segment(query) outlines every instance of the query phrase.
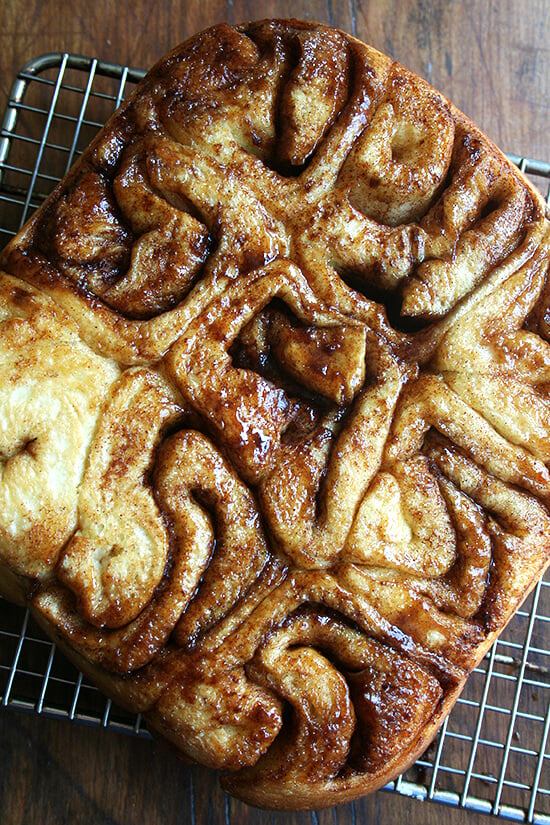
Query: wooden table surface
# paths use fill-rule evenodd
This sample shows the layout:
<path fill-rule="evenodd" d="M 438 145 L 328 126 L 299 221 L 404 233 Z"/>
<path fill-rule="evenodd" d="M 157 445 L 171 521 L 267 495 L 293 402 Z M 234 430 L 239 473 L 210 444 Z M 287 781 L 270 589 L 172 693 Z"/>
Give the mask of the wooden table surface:
<path fill-rule="evenodd" d="M 202 28 L 219 21 L 237 22 L 265 17 L 300 17 L 332 24 L 357 35 L 420 74 L 450 98 L 507 152 L 550 160 L 550 3 L 546 0 L 354 0 L 291 0 L 248 2 L 244 0 L 115 0 L 0 0 L 0 107 L 3 111 L 13 75 L 30 58 L 49 51 L 69 51 L 138 67 L 147 67 L 171 47 Z M 326 811 L 309 818 L 263 814 L 223 798 L 210 774 L 199 768 L 189 769 L 153 742 L 71 723 L 45 719 L 7 709 L 0 712 L 0 822 L 10 825 L 45 825 L 63 823 L 166 825 L 190 823 L 189 794 L 193 793 L 196 825 L 317 822 L 321 825 L 381 823 L 435 824 L 491 822 L 487 816 L 380 792 L 358 803 L 354 810 Z"/>

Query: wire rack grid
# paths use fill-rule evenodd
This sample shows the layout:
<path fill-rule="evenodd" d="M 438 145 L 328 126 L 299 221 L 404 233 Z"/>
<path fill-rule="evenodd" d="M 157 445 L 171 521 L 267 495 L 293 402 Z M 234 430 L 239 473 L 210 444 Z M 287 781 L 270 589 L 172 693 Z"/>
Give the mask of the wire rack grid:
<path fill-rule="evenodd" d="M 417 763 L 384 790 L 424 800 L 432 800 L 514 821 L 550 825 L 550 574 L 535 589 L 493 648 L 471 676 L 462 695 L 435 741 Z M 0 248 L 11 238 L 56 185 L 126 94 L 145 73 L 140 70 L 67 53 L 52 53 L 32 60 L 24 66 L 14 81 L 0 130 Z M 25 610 L 0 598 L 0 701 L 3 707 L 50 717 L 62 718 L 142 737 L 150 736 L 139 717 L 126 713 L 100 694 L 56 649 Z M 550 163 L 512 155 L 512 159 L 539 187 L 550 204 Z M 351 821 L 358 821 L 353 809 Z M 302 822 L 316 821 L 308 816 Z"/>

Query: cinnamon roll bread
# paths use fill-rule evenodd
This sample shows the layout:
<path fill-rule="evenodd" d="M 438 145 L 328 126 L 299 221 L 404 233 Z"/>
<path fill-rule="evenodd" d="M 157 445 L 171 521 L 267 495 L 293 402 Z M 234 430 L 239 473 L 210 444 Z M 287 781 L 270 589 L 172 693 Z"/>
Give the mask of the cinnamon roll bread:
<path fill-rule="evenodd" d="M 190 759 L 220 769 L 227 791 L 255 805 L 295 809 L 336 805 L 378 788 L 409 766 L 429 744 L 474 668 L 544 571 L 550 559 L 550 292 L 550 230 L 541 196 L 492 143 L 442 95 L 394 61 L 339 30 L 295 21 L 266 21 L 240 26 L 219 25 L 193 37 L 159 62 L 93 141 L 72 170 L 0 256 L 0 579 L 6 596 L 23 601 L 70 658 L 115 701 L 143 715 L 149 727 Z"/>

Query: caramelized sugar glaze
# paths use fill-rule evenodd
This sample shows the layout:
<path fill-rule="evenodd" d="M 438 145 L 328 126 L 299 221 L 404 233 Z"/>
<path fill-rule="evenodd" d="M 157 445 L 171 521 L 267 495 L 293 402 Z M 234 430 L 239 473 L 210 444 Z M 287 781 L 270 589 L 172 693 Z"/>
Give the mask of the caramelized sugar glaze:
<path fill-rule="evenodd" d="M 160 62 L 94 141 L 64 181 L 2 254 L 0 365 L 0 555 L 4 592 L 28 601 L 34 614 L 82 669 L 118 702 L 142 713 L 150 727 L 188 757 L 224 771 L 225 788 L 247 801 L 269 807 L 318 807 L 349 800 L 384 784 L 413 761 L 432 739 L 471 671 L 542 573 L 550 553 L 550 348 L 548 338 L 549 229 L 540 195 L 486 138 L 434 89 L 390 59 L 339 31 L 293 21 L 266 21 L 241 27 L 217 26 L 191 39 Z"/>

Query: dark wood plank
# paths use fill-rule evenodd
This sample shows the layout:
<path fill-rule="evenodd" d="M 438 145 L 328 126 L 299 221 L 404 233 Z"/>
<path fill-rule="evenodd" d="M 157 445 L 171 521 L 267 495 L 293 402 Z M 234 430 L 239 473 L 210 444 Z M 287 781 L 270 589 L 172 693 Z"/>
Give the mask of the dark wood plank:
<path fill-rule="evenodd" d="M 483 815 L 448 807 L 437 803 L 415 801 L 383 790 L 356 803 L 313 813 L 263 812 L 233 800 L 226 801 L 214 774 L 199 767 L 190 768 L 176 759 L 163 747 L 151 741 L 105 730 L 3 710 L 0 714 L 0 740 L 2 751 L 2 769 L 0 773 L 0 821 L 12 825 L 71 825 L 77 823 L 100 825 L 157 825 L 310 825 L 366 825 L 370 823 L 403 823 L 414 825 L 487 825 L 491 820 Z"/>
<path fill-rule="evenodd" d="M 501 0 L 497 3 L 475 0 L 451 3 L 446 0 L 387 0 L 383 2 L 320 0 L 256 0 L 186 0 L 160 0 L 154 4 L 144 0 L 63 0 L 27 0 L 2 0 L 0 11 L 0 105 L 3 109 L 13 75 L 29 58 L 48 51 L 66 50 L 146 68 L 174 45 L 205 26 L 224 20 L 232 22 L 271 16 L 292 16 L 333 23 L 388 53 L 424 77 L 447 95 L 506 150 L 550 160 L 549 108 L 550 104 L 550 6 L 546 0 Z M 2 710 L 0 714 L 0 821 L 17 825 L 84 822 L 105 825 L 154 823 L 212 825 L 345 825 L 381 822 L 406 822 L 410 825 L 475 825 L 490 822 L 486 816 L 379 792 L 351 806 L 311 814 L 266 814 L 224 797 L 212 772 L 179 763 L 167 750 L 152 742 L 73 724 Z"/>
<path fill-rule="evenodd" d="M 382 3 L 371 3 L 357 0 L 357 29 L 358 35 L 424 77 L 446 95 L 506 151 L 519 154 L 524 152 L 536 157 L 548 157 L 548 123 L 550 100 L 550 43 L 549 39 L 550 7 L 544 0 L 531 0 L 521 4 L 510 0 L 488 3 L 469 0 L 459 3 L 447 3 L 440 0 L 419 0 L 409 3 L 392 0 Z"/>
<path fill-rule="evenodd" d="M 520 4 L 510 0 L 490 4 L 477 0 L 467 0 L 459 4 L 435 0 L 416 0 L 406 3 L 394 0 L 376 4 L 356 0 L 340 3 L 325 0 L 303 1 L 235 0 L 231 4 L 220 0 L 194 0 L 183 5 L 172 0 L 152 4 L 141 0 L 119 0 L 114 7 L 105 0 L 93 3 L 71 0 L 63 4 L 49 0 L 27 2 L 23 10 L 18 0 L 4 0 L 0 12 L 0 103 L 3 107 L 13 73 L 31 57 L 47 51 L 68 50 L 146 68 L 175 44 L 209 24 L 223 20 L 234 22 L 269 16 L 293 16 L 334 23 L 388 53 L 433 83 L 507 151 L 541 157 L 548 152 L 548 117 L 550 102 L 550 42 L 548 38 L 550 7 L 544 0 L 528 0 Z"/>

